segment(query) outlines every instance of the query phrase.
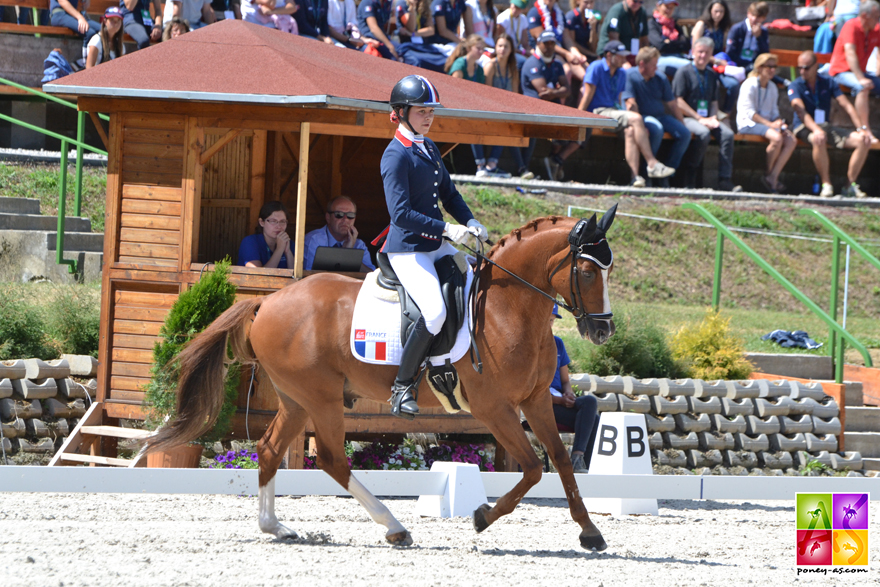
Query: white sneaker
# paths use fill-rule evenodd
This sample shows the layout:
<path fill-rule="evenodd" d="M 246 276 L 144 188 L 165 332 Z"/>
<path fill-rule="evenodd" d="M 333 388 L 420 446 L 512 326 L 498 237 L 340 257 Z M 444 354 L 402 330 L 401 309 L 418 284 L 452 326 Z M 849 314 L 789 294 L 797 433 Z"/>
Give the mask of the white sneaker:
<path fill-rule="evenodd" d="M 489 172 L 485 166 L 479 166 L 477 169 L 476 173 L 476 177 L 485 177 L 489 175 Z"/>
<path fill-rule="evenodd" d="M 666 178 L 671 176 L 676 173 L 676 169 L 667 166 L 663 164 L 658 161 L 653 167 L 654 168 L 648 167 L 648 174 L 649 178 Z"/>
<path fill-rule="evenodd" d="M 521 174 L 520 178 L 524 180 L 530 180 L 535 178 L 535 174 L 531 171 L 527 170 Z"/>
<path fill-rule="evenodd" d="M 828 183 L 823 183 L 821 187 L 821 192 L 820 190 L 819 196 L 823 198 L 830 198 L 834 196 L 834 190 L 832 185 Z"/>
<path fill-rule="evenodd" d="M 642 188 L 646 187 L 646 180 L 642 176 L 638 175 L 632 179 L 631 187 Z"/>

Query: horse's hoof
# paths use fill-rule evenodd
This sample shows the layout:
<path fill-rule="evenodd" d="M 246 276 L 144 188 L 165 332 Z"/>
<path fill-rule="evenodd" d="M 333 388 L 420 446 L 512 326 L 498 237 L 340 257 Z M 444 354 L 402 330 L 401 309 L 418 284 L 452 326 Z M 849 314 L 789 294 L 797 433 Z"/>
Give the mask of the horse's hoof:
<path fill-rule="evenodd" d="M 598 552 L 604 551 L 608 547 L 602 536 L 597 530 L 594 534 L 588 534 L 583 531 L 579 537 L 581 546 L 586 550 Z"/>
<path fill-rule="evenodd" d="M 492 508 L 487 504 L 481 504 L 473 513 L 473 521 L 474 527 L 477 533 L 480 533 L 489 527 L 490 523 L 485 516 Z"/>
<path fill-rule="evenodd" d="M 272 532 L 277 539 L 282 540 L 289 540 L 293 541 L 299 539 L 299 535 L 295 531 L 288 528 L 284 526 L 279 524 L 277 528 Z"/>
<path fill-rule="evenodd" d="M 392 534 L 387 534 L 386 539 L 389 543 L 395 546 L 402 546 L 404 547 L 413 545 L 413 540 L 411 535 L 408 531 L 404 530 L 403 532 L 399 532 Z"/>

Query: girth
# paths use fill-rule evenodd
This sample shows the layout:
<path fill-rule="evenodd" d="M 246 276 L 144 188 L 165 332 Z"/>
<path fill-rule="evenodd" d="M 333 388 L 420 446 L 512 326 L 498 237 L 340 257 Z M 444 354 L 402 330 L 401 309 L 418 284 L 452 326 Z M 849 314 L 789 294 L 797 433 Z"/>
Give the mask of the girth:
<path fill-rule="evenodd" d="M 441 292 L 447 311 L 447 316 L 439 334 L 435 337 L 428 356 L 438 356 L 450 352 L 456 341 L 457 335 L 464 321 L 466 304 L 465 299 L 466 275 L 462 273 L 452 256 L 444 256 L 434 264 L 441 286 Z M 412 329 L 421 316 L 421 311 L 400 282 L 389 261 L 387 254 L 379 252 L 377 256 L 377 264 L 380 270 L 377 282 L 382 288 L 398 292 L 401 311 L 401 322 L 400 341 L 403 348 Z"/>

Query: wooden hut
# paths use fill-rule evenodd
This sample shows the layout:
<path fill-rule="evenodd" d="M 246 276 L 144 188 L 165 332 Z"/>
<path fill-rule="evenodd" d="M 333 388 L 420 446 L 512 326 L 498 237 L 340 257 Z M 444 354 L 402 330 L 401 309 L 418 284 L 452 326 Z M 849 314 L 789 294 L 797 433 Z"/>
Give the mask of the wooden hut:
<path fill-rule="evenodd" d="M 358 203 L 358 230 L 367 242 L 389 223 L 378 164 L 395 127 L 389 120 L 388 96 L 395 82 L 412 72 L 424 75 L 436 85 L 445 108 L 439 110 L 430 136 L 445 153 L 458 144 L 525 146 L 530 137 L 583 140 L 588 127 L 613 127 L 613 122 L 587 113 L 239 21 L 227 20 L 47 84 L 46 92 L 77 97 L 79 109 L 110 114 L 109 131 L 93 116 L 109 152 L 98 381 L 101 423 L 142 417 L 143 387 L 150 375 L 152 348 L 166 313 L 181 291 L 197 281 L 205 265 L 228 256 L 235 260 L 240 240 L 253 231 L 262 203 L 280 198 L 295 215 L 295 268 L 291 270 L 235 268 L 232 277 L 241 297 L 269 294 L 307 275 L 301 262 L 305 232 L 323 226 L 326 202 L 339 195 L 349 195 Z M 272 414 L 276 401 L 272 393 L 251 399 L 251 428 L 259 436 Z"/>

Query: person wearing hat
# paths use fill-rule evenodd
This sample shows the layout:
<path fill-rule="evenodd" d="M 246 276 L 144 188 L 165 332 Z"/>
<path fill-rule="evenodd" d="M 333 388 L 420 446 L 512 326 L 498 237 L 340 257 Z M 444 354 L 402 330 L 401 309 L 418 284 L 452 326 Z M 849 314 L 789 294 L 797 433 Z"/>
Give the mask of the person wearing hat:
<path fill-rule="evenodd" d="M 138 49 L 143 49 L 149 46 L 151 41 L 160 42 L 163 29 L 162 23 L 163 19 L 163 10 L 160 0 L 125 0 L 120 0 L 119 8 L 123 19 L 123 29 L 135 42 Z M 150 1 L 153 3 L 155 19 L 150 20 L 149 5 Z"/>
<path fill-rule="evenodd" d="M 84 59 L 87 69 L 109 60 L 122 56 L 125 52 L 123 41 L 123 19 L 119 7 L 111 6 L 106 9 L 101 21 L 99 33 L 94 35 L 84 49 Z"/>
<path fill-rule="evenodd" d="M 526 10 L 528 6 L 528 0 L 511 0 L 509 7 L 498 15 L 496 22 L 497 26 L 502 28 L 514 41 L 514 46 L 513 48 L 518 68 L 521 72 L 522 66 L 526 60 L 530 50 L 528 19 L 526 15 Z"/>
<path fill-rule="evenodd" d="M 557 368 L 549 388 L 556 423 L 574 431 L 575 435 L 571 450 L 571 459 L 574 473 L 588 473 L 594 440 L 598 423 L 598 402 L 593 394 L 584 394 L 579 397 L 575 396 L 570 380 L 569 368 L 570 360 L 563 341 L 560 337 L 553 335 L 557 351 Z M 555 320 L 561 318 L 558 309 L 558 305 L 554 304 L 552 312 Z"/>
<path fill-rule="evenodd" d="M 624 44 L 632 54 L 636 54 L 640 48 L 648 45 L 648 32 L 647 15 L 643 7 L 644 0 L 622 0 L 621 2 L 612 6 L 608 11 L 604 18 L 599 40 L 599 47 L 603 47 L 610 41 L 616 40 Z"/>
<path fill-rule="evenodd" d="M 546 31 L 552 31 L 556 39 L 555 50 L 556 57 L 561 60 L 566 75 L 570 80 L 575 79 L 578 86 L 582 81 L 588 61 L 587 57 L 576 50 L 571 42 L 571 37 L 566 39 L 565 31 L 566 24 L 565 15 L 557 0 L 536 0 L 535 4 L 528 14 L 530 33 L 535 40 Z M 564 146 L 555 144 L 555 151 Z M 550 180 L 555 179 L 551 175 Z"/>
<path fill-rule="evenodd" d="M 392 120 L 399 123 L 395 136 L 383 154 L 381 166 L 386 202 L 391 220 L 380 254 L 385 254 L 400 281 L 422 313 L 403 346 L 398 373 L 391 390 L 391 410 L 393 415 L 411 420 L 419 411 L 413 392 L 416 379 L 427 356 L 435 335 L 439 333 L 446 318 L 446 310 L 434 264 L 441 258 L 459 252 L 449 241 L 460 244 L 472 236 L 484 241 L 488 238 L 488 230 L 476 220 L 453 183 L 443 163 L 440 151 L 432 141 L 424 136 L 432 126 L 435 108 L 442 107 L 437 90 L 426 77 L 418 75 L 409 75 L 400 80 L 393 88 L 389 102 L 393 110 Z M 439 206 L 442 202 L 444 210 L 459 224 L 444 221 Z"/>
<path fill-rule="evenodd" d="M 656 159 L 650 145 L 649 134 L 642 117 L 638 112 L 622 109 L 621 104 L 621 94 L 625 88 L 626 74 L 623 67 L 630 53 L 621 41 L 608 41 L 603 50 L 603 58 L 592 63 L 588 69 L 585 77 L 583 96 L 578 106 L 579 109 L 614 119 L 618 122 L 618 132 L 623 132 L 625 141 L 625 158 L 631 171 L 633 187 L 646 187 L 646 179 L 639 174 L 640 155 L 645 158 L 649 178 L 666 178 L 675 173 L 675 169 L 665 166 Z"/>
<path fill-rule="evenodd" d="M 640 113 L 648 130 L 652 153 L 657 154 L 665 132 L 672 136 L 672 144 L 664 166 L 674 169 L 678 168 L 691 140 L 691 134 L 683 122 L 683 117 L 672 92 L 670 83 L 665 75 L 657 75 L 659 51 L 651 46 L 640 49 L 636 57 L 636 67 L 630 69 L 626 74 L 626 82 L 622 97 L 625 102 L 627 110 Z"/>
<path fill-rule="evenodd" d="M 674 77 L 677 70 L 690 63 L 687 56 L 691 48 L 691 42 L 674 18 L 674 13 L 678 5 L 678 0 L 658 0 L 653 16 L 648 22 L 648 30 L 649 44 L 659 50 L 660 56 L 658 63 L 659 71 L 670 78 Z"/>
<path fill-rule="evenodd" d="M 87 18 L 79 9 L 80 5 L 79 0 L 50 0 L 49 4 L 50 18 L 50 24 L 53 26 L 65 27 L 77 34 L 83 36 L 83 47 L 85 47 L 91 39 L 100 29 L 99 23 Z M 88 8 L 89 4 L 89 0 L 83 0 L 81 8 L 85 12 Z"/>

